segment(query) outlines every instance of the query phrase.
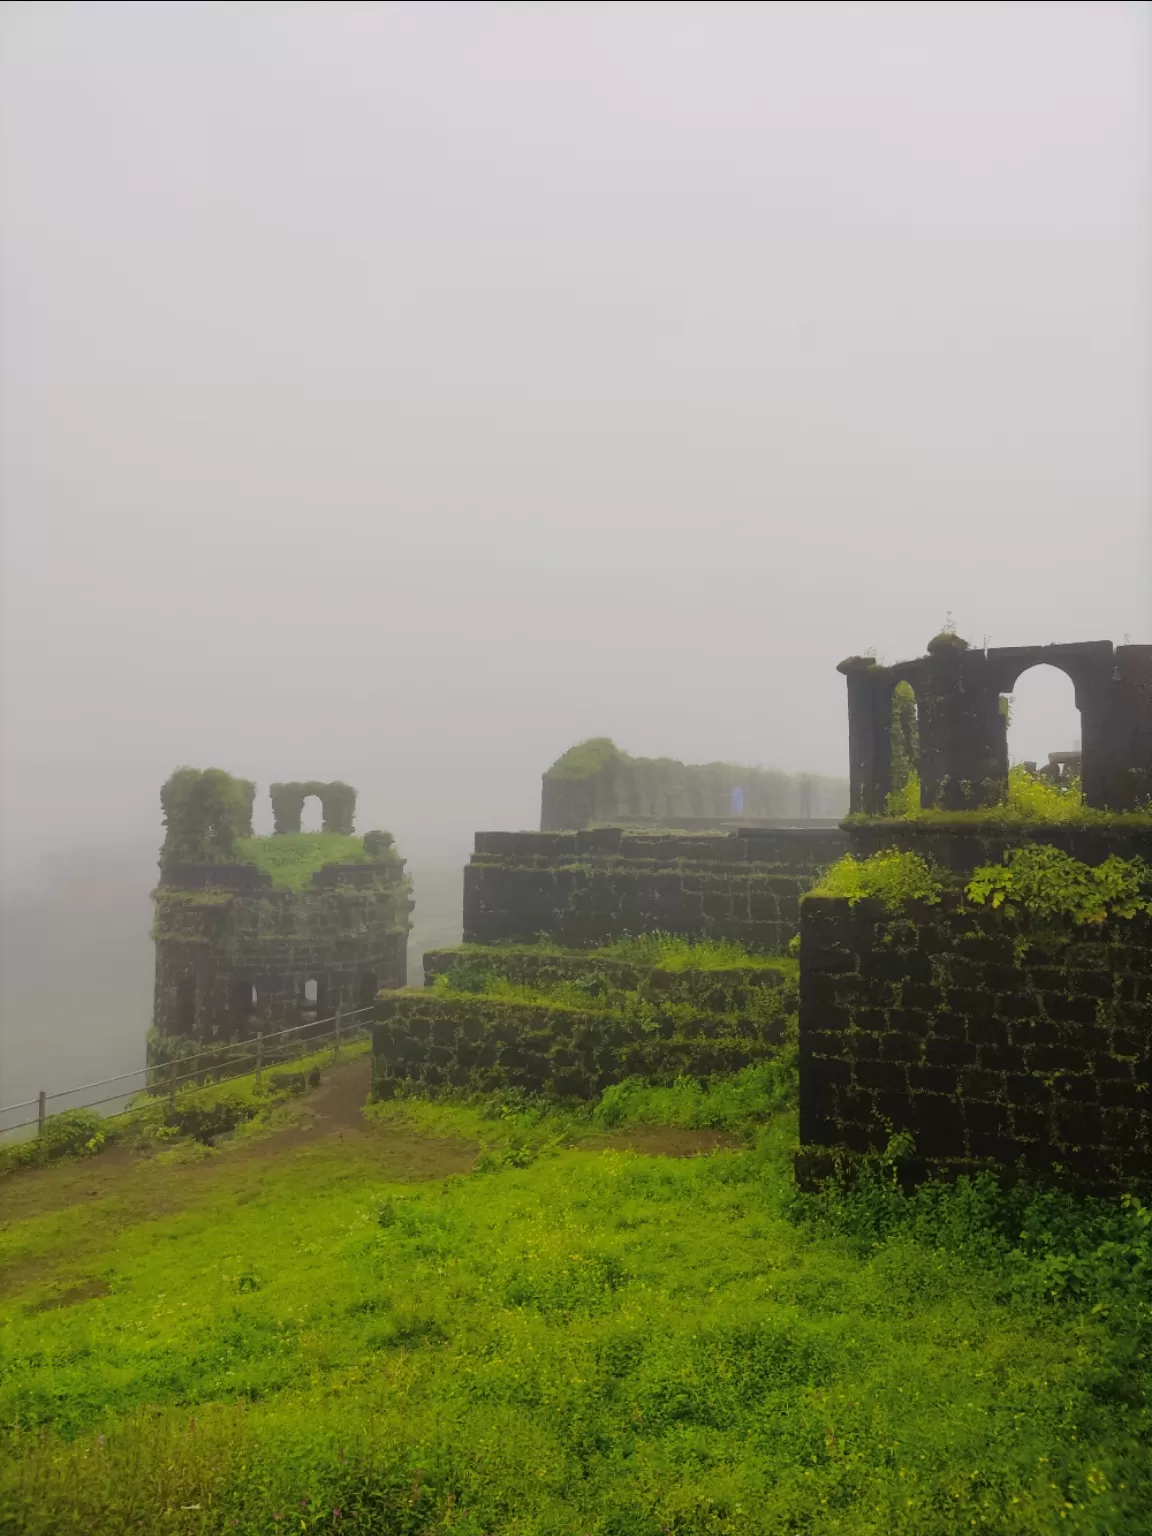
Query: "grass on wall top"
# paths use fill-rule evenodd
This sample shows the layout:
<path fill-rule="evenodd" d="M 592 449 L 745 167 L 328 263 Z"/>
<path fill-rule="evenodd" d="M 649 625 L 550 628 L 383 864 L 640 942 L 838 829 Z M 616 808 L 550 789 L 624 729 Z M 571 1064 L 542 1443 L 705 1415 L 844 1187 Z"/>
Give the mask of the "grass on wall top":
<path fill-rule="evenodd" d="M 360 836 L 321 832 L 284 834 L 238 839 L 235 845 L 236 861 L 254 864 L 270 875 L 274 886 L 281 889 L 302 890 L 310 886 L 313 873 L 330 864 L 356 864 L 372 862 Z"/>
<path fill-rule="evenodd" d="M 588 961 L 591 966 L 598 960 L 609 960 L 637 966 L 648 966 L 667 971 L 724 971 L 747 968 L 782 970 L 790 976 L 796 963 L 782 956 L 750 951 L 735 940 L 690 939 L 679 935 L 657 932 L 634 937 L 626 937 L 590 950 L 568 948 L 544 939 L 535 944 L 499 944 L 492 946 L 464 944 L 455 947 L 456 952 L 481 960 L 494 951 L 505 954 L 568 956 Z"/>

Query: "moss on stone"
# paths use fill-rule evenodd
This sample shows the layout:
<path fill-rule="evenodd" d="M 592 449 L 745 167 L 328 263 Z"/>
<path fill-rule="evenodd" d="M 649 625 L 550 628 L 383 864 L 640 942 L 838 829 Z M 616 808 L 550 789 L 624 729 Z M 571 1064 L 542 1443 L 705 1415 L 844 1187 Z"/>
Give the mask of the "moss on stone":
<path fill-rule="evenodd" d="M 256 865 L 271 877 L 274 887 L 290 890 L 301 890 L 310 886 L 313 873 L 329 865 L 353 865 L 373 862 L 373 856 L 365 849 L 364 840 L 356 836 L 329 832 L 312 833 L 282 833 L 267 837 L 252 837 L 236 840 L 235 851 L 236 861 Z"/>

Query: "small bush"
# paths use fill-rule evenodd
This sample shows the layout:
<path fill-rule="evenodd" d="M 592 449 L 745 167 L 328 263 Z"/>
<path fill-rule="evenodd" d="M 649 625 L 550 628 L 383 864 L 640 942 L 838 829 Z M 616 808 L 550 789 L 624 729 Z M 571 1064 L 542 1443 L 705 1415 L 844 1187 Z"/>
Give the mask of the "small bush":
<path fill-rule="evenodd" d="M 1114 854 L 1097 866 L 1089 866 L 1048 843 L 1009 849 L 1001 866 L 987 865 L 975 870 L 965 892 L 974 903 L 1002 907 L 1009 916 L 1021 908 L 1043 918 L 1070 918 L 1077 924 L 1103 923 L 1109 916 L 1127 918 L 1152 910 L 1152 869 L 1140 858 L 1125 860 Z"/>
<path fill-rule="evenodd" d="M 221 1100 L 210 1106 L 192 1105 L 177 1109 L 169 1116 L 168 1123 L 182 1135 L 186 1135 L 205 1145 L 211 1145 L 217 1136 L 227 1134 L 255 1114 L 255 1106 L 234 1100 Z"/>
<path fill-rule="evenodd" d="M 860 860 L 848 854 L 826 871 L 813 894 L 846 898 L 852 906 L 866 898 L 878 899 L 889 911 L 896 911 L 913 900 L 937 905 L 943 890 L 943 883 L 935 868 L 918 854 L 891 849 Z"/>

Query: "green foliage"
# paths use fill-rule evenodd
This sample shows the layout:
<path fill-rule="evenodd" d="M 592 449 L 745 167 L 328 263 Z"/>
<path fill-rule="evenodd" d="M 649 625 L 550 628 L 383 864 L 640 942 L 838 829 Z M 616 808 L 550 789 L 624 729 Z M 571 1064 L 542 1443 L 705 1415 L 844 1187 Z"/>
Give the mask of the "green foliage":
<path fill-rule="evenodd" d="M 63 1111 L 46 1119 L 43 1132 L 35 1137 L 0 1148 L 0 1172 L 8 1172 L 17 1168 L 47 1163 L 66 1157 L 84 1157 L 96 1155 L 105 1143 L 105 1125 L 100 1116 L 93 1111 L 81 1108 Z"/>
<path fill-rule="evenodd" d="M 253 1118 L 256 1112 L 255 1105 L 245 1103 L 237 1098 L 222 1098 L 213 1104 L 207 1105 L 191 1102 L 178 1103 L 178 1107 L 167 1117 L 166 1124 L 182 1136 L 189 1136 L 200 1143 L 212 1145 L 217 1137 L 229 1133 L 246 1120 Z"/>
<path fill-rule="evenodd" d="M 1084 804 L 1080 781 L 1074 778 L 1066 785 L 1057 785 L 1046 777 L 1032 774 L 1019 763 L 1009 769 L 1006 801 L 968 811 L 947 811 L 934 808 L 920 809 L 918 781 L 913 792 L 911 778 L 900 793 L 889 797 L 885 819 L 914 822 L 939 828 L 987 826 L 991 829 L 1048 825 L 1075 827 L 1106 826 L 1152 828 L 1152 815 L 1147 810 L 1121 813 Z M 847 818 L 848 824 L 872 824 L 878 819 L 855 813 Z"/>
<path fill-rule="evenodd" d="M 1069 919 L 1078 924 L 1102 923 L 1109 917 L 1130 918 L 1141 912 L 1152 911 L 1152 868 L 1141 858 L 1126 860 L 1113 854 L 1097 866 L 1089 866 L 1051 845 L 1039 843 L 1008 850 L 1002 864 L 977 867 L 965 889 L 969 899 L 978 904 L 988 904 L 1011 915 L 1021 909 L 1044 919 Z"/>
<path fill-rule="evenodd" d="M 310 887 L 313 873 L 329 864 L 360 864 L 373 862 L 372 855 L 365 849 L 363 840 L 355 836 L 328 832 L 310 833 L 297 832 L 263 837 L 250 837 L 238 841 L 235 849 L 236 861 L 254 864 L 269 874 L 275 888 L 301 890 Z"/>
<path fill-rule="evenodd" d="M 899 814 L 906 808 L 901 796 L 912 780 L 916 780 L 916 797 L 915 808 L 919 809 L 919 782 L 918 778 L 919 738 L 916 695 L 910 683 L 901 680 L 893 691 L 891 714 L 891 794 L 899 803 L 899 810 L 894 811 L 889 807 L 889 814 Z"/>
<path fill-rule="evenodd" d="M 545 778 L 566 781 L 583 779 L 595 775 L 622 755 L 610 738 L 591 738 L 570 748 L 546 770 Z"/>
<path fill-rule="evenodd" d="M 507 967 L 521 957 L 527 961 L 549 957 L 577 962 L 593 967 L 600 961 L 613 961 L 640 967 L 654 967 L 666 971 L 698 971 L 748 969 L 780 969 L 790 976 L 794 973 L 782 956 L 765 954 L 748 948 L 736 941 L 695 938 L 658 931 L 633 937 L 627 937 L 587 950 L 566 949 L 547 939 L 533 944 L 459 945 L 452 952 L 465 956 L 465 963 L 485 969 Z"/>
<path fill-rule="evenodd" d="M 781 968 L 781 957 L 764 955 L 748 949 L 737 941 L 688 938 L 680 935 L 653 932 L 639 936 L 622 938 L 590 952 L 589 959 L 603 958 L 619 960 L 637 965 L 658 967 L 667 971 L 694 971 Z"/>
<path fill-rule="evenodd" d="M 781 1112 L 794 1102 L 798 1083 L 798 1058 L 795 1046 L 784 1050 L 773 1060 L 756 1064 L 705 1085 L 693 1078 L 681 1077 L 669 1086 L 655 1085 L 634 1077 L 607 1088 L 591 1111 L 592 1124 L 612 1129 L 628 1126 L 664 1126 L 691 1129 L 717 1129 L 735 1133 Z"/>
<path fill-rule="evenodd" d="M 250 781 L 236 778 L 219 769 L 198 770 L 185 767 L 175 771 L 161 788 L 160 796 L 166 831 L 161 856 L 162 864 L 228 862 L 233 859 L 236 839 L 251 837 L 255 785 Z"/>
<path fill-rule="evenodd" d="M 918 817 L 921 812 L 921 789 L 918 771 L 910 771 L 904 779 L 900 789 L 891 791 L 886 798 L 886 814 L 888 818 L 910 820 Z"/>
<path fill-rule="evenodd" d="M 861 860 L 847 854 L 824 873 L 812 895 L 846 898 L 852 906 L 866 898 L 878 899 L 889 911 L 896 911 L 911 901 L 938 904 L 943 891 L 943 883 L 935 867 L 918 854 L 891 849 Z"/>
<path fill-rule="evenodd" d="M 181 1188 L 159 1161 L 127 1171 L 131 1202 L 116 1189 L 68 1208 L 20 1213 L 0 1234 L 10 1277 L 0 1333 L 0 1529 L 12 1536 L 78 1536 L 146 1530 L 189 1536 L 349 1528 L 389 1536 L 780 1536 L 1051 1536 L 1145 1536 L 1152 1501 L 1149 1211 L 1136 1201 L 1110 1205 L 974 1179 L 905 1195 L 878 1171 L 870 1186 L 797 1196 L 789 1175 L 787 1122 L 757 1128 L 774 1091 L 741 1074 L 729 1090 L 756 1102 L 748 1116 L 689 1085 L 669 1085 L 658 1104 L 636 1085 L 600 1102 L 600 1130 L 650 1124 L 663 1107 L 693 1123 L 735 1126 L 749 1143 L 710 1157 L 662 1158 L 560 1143 L 572 1118 L 509 1102 L 390 1105 L 367 1134 L 230 1170 L 223 1155 Z M 483 1170 L 438 1182 L 408 1183 L 387 1160 L 393 1143 L 424 1135 L 426 1149 L 473 1130 L 489 1137 Z"/>

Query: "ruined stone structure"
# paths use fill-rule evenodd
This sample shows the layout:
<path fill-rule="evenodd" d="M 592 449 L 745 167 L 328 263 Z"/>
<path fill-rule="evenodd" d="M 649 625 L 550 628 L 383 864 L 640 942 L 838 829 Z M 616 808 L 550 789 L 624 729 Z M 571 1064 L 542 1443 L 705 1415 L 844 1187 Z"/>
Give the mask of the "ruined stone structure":
<path fill-rule="evenodd" d="M 694 937 L 734 939 L 754 949 L 781 952 L 798 929 L 800 900 L 818 868 L 833 862 L 846 850 L 847 838 L 838 828 L 749 829 L 717 835 L 677 835 L 607 827 L 578 832 L 478 833 L 464 884 L 464 940 L 469 943 L 532 942 L 544 935 L 573 948 L 658 931 Z"/>
<path fill-rule="evenodd" d="M 883 814 L 891 788 L 892 697 L 898 683 L 907 682 L 916 694 L 919 735 L 919 774 L 922 806 L 964 810 L 1001 803 L 1005 797 L 1008 771 L 1006 719 L 1000 704 L 1026 670 L 1046 663 L 1071 678 L 1082 721 L 1082 786 L 1087 805 L 1123 811 L 1145 804 L 1152 795 L 1152 645 L 1115 646 L 1107 641 L 977 650 L 947 632 L 930 641 L 926 657 L 885 667 L 866 657 L 853 657 L 839 664 L 848 681 L 851 811 L 871 815 Z"/>
<path fill-rule="evenodd" d="M 253 838 L 251 823 L 255 786 L 216 770 L 182 769 L 167 782 L 161 794 L 167 832 L 161 858 L 161 882 L 154 894 L 156 959 L 154 1027 L 162 1035 L 219 1043 L 289 1026 L 370 1004 L 379 988 L 404 985 L 411 903 L 409 881 L 389 833 L 374 831 L 357 840 L 352 834 L 356 791 L 343 784 L 273 785 L 277 832 L 270 838 Z M 326 832 L 299 835 L 300 806 L 311 792 L 322 796 Z M 299 856 L 295 862 L 282 859 L 286 849 Z"/>
<path fill-rule="evenodd" d="M 1093 1186 L 1152 1179 L 1152 921 L 1145 917 L 1044 933 L 1026 916 L 962 909 L 958 891 L 937 906 L 893 915 L 875 901 L 849 902 L 815 895 L 804 900 L 801 948 L 801 1050 L 800 1137 L 806 1148 L 882 1151 L 894 1133 L 910 1131 L 915 1143 L 914 1161 L 925 1171 L 990 1161 L 1042 1173 L 1061 1169 Z"/>
<path fill-rule="evenodd" d="M 581 830 L 596 824 L 650 825 L 683 830 L 782 824 L 836 825 L 848 810 L 848 786 L 846 781 L 812 773 L 790 774 L 723 763 L 689 765 L 670 759 L 634 758 L 621 751 L 606 737 L 583 742 L 564 754 L 542 777 L 541 830 Z"/>
<path fill-rule="evenodd" d="M 787 1038 L 795 1007 L 795 961 L 782 955 L 798 929 L 800 900 L 817 870 L 843 853 L 847 839 L 838 828 L 743 829 L 722 834 L 691 835 L 603 827 L 577 831 L 477 834 L 474 855 L 465 871 L 464 948 L 425 956 L 427 987 L 380 996 L 373 1035 L 375 1093 L 390 1097 L 401 1083 L 431 1093 L 446 1087 L 519 1090 L 587 1098 L 631 1075 L 668 1083 L 683 1074 L 707 1078 L 771 1059 Z M 682 946 L 673 969 L 663 968 L 658 953 L 669 935 L 696 940 L 738 941 L 730 970 L 686 965 Z M 647 935 L 658 939 L 653 951 L 642 944 L 623 960 L 597 946 Z M 492 977 L 515 984 L 514 996 L 488 984 Z"/>
<path fill-rule="evenodd" d="M 1090 867 L 1111 858 L 1152 860 L 1152 816 L 1130 813 L 1148 801 L 1152 770 L 1152 647 L 1087 643 L 978 652 L 943 634 L 921 660 L 886 669 L 858 657 L 840 665 L 848 680 L 852 799 L 855 816 L 846 829 L 852 853 L 861 858 L 891 849 L 927 858 L 943 877 L 941 901 L 889 910 L 878 903 L 812 893 L 801 902 L 800 1051 L 802 1174 L 825 1167 L 830 1157 L 883 1150 L 895 1134 L 909 1133 L 916 1148 L 906 1166 L 927 1171 L 970 1168 L 987 1161 L 1073 1178 L 1099 1188 L 1152 1180 L 1152 919 L 1146 914 L 1086 924 L 1029 910 L 976 906 L 964 899 L 965 877 L 1025 844 L 1048 844 Z M 1088 805 L 1129 815 L 1088 815 L 1081 825 L 980 818 L 979 809 L 1002 800 L 1007 772 L 1005 721 L 998 702 L 1027 667 L 1049 661 L 1072 676 L 1083 721 L 1083 788 Z M 910 681 L 918 698 L 921 803 L 962 814 L 923 821 L 886 819 L 894 688 Z"/>

